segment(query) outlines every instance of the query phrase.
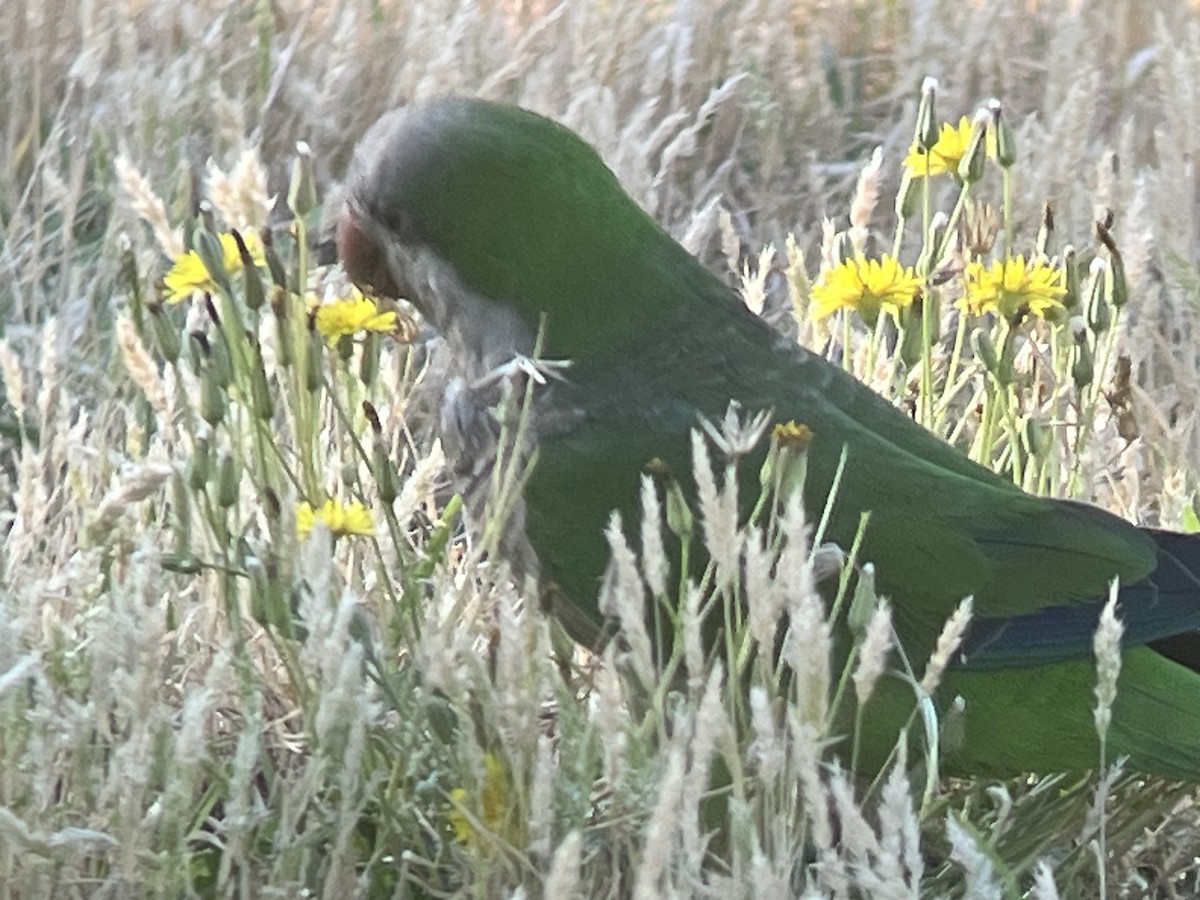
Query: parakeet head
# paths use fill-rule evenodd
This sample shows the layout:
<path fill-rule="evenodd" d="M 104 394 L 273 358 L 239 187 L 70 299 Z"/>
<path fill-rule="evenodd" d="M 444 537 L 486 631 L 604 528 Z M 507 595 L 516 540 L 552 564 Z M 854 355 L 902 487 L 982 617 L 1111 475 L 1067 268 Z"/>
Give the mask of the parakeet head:
<path fill-rule="evenodd" d="M 338 225 L 338 250 L 349 275 L 360 285 L 413 302 L 443 334 L 469 352 L 494 359 L 532 351 L 534 338 L 544 327 L 544 357 L 583 358 L 617 344 L 621 339 L 659 322 L 686 299 L 710 293 L 717 281 L 640 209 L 591 147 L 571 131 L 546 118 L 515 107 L 466 98 L 447 97 L 385 113 L 360 140 L 349 177 L 347 200 Z"/>

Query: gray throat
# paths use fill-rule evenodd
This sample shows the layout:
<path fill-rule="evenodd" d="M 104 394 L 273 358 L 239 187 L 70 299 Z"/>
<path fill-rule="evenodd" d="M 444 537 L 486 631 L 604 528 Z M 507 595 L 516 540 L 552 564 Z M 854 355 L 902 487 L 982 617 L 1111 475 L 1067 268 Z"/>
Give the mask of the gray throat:
<path fill-rule="evenodd" d="M 398 284 L 403 284 L 411 294 L 410 299 L 448 343 L 461 370 L 459 374 L 470 383 L 475 383 L 515 358 L 530 356 L 534 351 L 535 337 L 527 325 L 510 305 L 484 296 L 465 285 L 453 266 L 432 249 L 424 246 L 402 244 L 393 237 L 380 243 L 386 249 L 388 265 Z"/>
<path fill-rule="evenodd" d="M 472 542 L 477 551 L 490 551 L 508 563 L 514 578 L 538 577 L 539 565 L 525 532 L 525 504 L 517 489 L 536 450 L 542 421 L 557 418 L 544 416 L 546 387 L 537 384 L 537 402 L 524 407 L 526 376 L 512 361 L 532 355 L 536 339 L 512 307 L 479 294 L 465 284 L 451 265 L 430 248 L 399 243 L 393 235 L 380 242 L 396 283 L 404 286 L 411 300 L 443 338 L 449 359 L 429 373 L 423 389 L 438 411 L 435 432 L 441 440 L 455 491 L 463 495 Z M 525 416 L 520 447 L 513 444 L 521 417 Z"/>

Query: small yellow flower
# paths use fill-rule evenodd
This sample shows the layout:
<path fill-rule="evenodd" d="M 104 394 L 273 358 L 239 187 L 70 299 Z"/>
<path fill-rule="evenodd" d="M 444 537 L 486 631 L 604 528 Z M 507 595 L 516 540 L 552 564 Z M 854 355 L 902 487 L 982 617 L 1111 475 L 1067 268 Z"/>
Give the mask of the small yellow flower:
<path fill-rule="evenodd" d="M 1063 308 L 1062 298 L 1066 295 L 1063 271 L 1040 260 L 1027 264 L 1023 254 L 1003 260 L 994 260 L 989 267 L 978 261 L 967 264 L 964 276 L 965 288 L 958 305 L 975 314 L 994 313 L 1015 324 L 1027 315 L 1045 318 Z"/>
<path fill-rule="evenodd" d="M 483 757 L 484 770 L 476 813 L 478 822 L 492 832 L 499 832 L 504 825 L 509 805 L 509 793 L 504 763 L 493 753 L 485 753 Z M 456 788 L 448 793 L 453 805 L 448 817 L 452 829 L 457 840 L 463 843 L 474 843 L 476 839 L 476 829 L 471 818 L 462 811 L 461 807 L 469 807 L 469 794 L 464 788 Z"/>
<path fill-rule="evenodd" d="M 346 535 L 371 535 L 374 531 L 374 525 L 370 513 L 362 503 L 356 500 L 347 503 L 334 499 L 328 499 L 316 510 L 306 501 L 298 504 L 296 510 L 296 524 L 298 537 L 303 539 L 312 531 L 317 521 L 324 523 L 335 537 Z"/>
<path fill-rule="evenodd" d="M 812 429 L 805 423 L 797 423 L 794 419 L 789 421 L 776 423 L 772 428 L 771 436 L 774 441 L 782 447 L 787 447 L 799 450 L 807 449 L 813 437 Z"/>
<path fill-rule="evenodd" d="M 188 298 L 196 291 L 214 291 L 216 287 L 211 275 L 197 252 L 192 249 L 177 257 L 163 279 L 165 290 L 164 299 L 168 302 L 176 302 Z M 228 273 L 234 274 L 242 270 L 242 260 L 236 241 L 231 232 L 218 235 L 224 267 Z M 260 240 L 254 232 L 248 231 L 241 235 L 256 265 L 263 265 L 265 261 Z"/>
<path fill-rule="evenodd" d="M 315 326 L 330 344 L 336 343 L 339 338 L 363 331 L 378 332 L 392 332 L 397 326 L 397 315 L 395 311 L 381 312 L 374 301 L 355 291 L 350 297 L 335 300 L 318 306 L 315 312 Z"/>
<path fill-rule="evenodd" d="M 824 272 L 812 289 L 813 316 L 818 319 L 826 317 L 841 308 L 855 309 L 869 326 L 874 325 L 882 308 L 895 312 L 911 304 L 920 292 L 922 281 L 911 267 L 903 267 L 893 256 L 885 255 L 879 260 L 847 259 L 837 266 Z"/>
<path fill-rule="evenodd" d="M 956 173 L 960 162 L 970 143 L 973 127 L 970 117 L 962 116 L 957 126 L 947 123 L 942 124 L 937 141 L 928 151 L 928 174 Z M 905 158 L 904 165 L 911 177 L 924 177 L 927 173 L 926 154 L 915 144 Z"/>

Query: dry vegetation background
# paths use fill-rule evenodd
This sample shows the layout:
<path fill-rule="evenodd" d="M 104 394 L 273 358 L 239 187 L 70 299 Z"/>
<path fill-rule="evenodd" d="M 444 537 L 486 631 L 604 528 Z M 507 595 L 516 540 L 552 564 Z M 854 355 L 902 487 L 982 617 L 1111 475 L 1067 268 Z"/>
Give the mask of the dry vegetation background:
<path fill-rule="evenodd" d="M 458 624 L 470 578 L 449 570 L 432 575 L 443 618 L 394 670 L 403 703 L 366 679 L 350 619 L 379 593 L 379 572 L 343 550 L 290 561 L 314 598 L 334 598 L 333 610 L 308 610 L 309 638 L 291 658 L 250 622 L 234 626 L 210 582 L 165 571 L 161 557 L 172 542 L 165 509 L 187 455 L 146 431 L 114 332 L 117 314 L 129 304 L 131 260 L 145 291 L 167 263 L 116 175 L 119 156 L 143 173 L 178 225 L 203 195 L 210 160 L 227 172 L 252 147 L 265 167 L 270 193 L 285 192 L 298 139 L 310 145 L 322 194 L 333 198 L 357 136 L 387 107 L 449 91 L 516 102 L 564 121 L 596 145 L 634 195 L 718 270 L 794 233 L 815 272 L 824 217 L 844 219 L 858 171 L 877 145 L 885 152 L 884 196 L 895 189 L 922 78 L 938 77 L 940 118 L 955 120 L 989 97 L 1002 98 L 1021 153 L 1016 202 L 1018 233 L 1029 240 L 1049 199 L 1061 233 L 1086 240 L 1098 208 L 1114 209 L 1132 295 L 1121 348 L 1132 356 L 1139 439 L 1098 448 L 1096 496 L 1127 515 L 1175 526 L 1193 494 L 1198 458 L 1196 325 L 1200 285 L 1200 14 L 1187 2 L 725 2 L 721 0 L 528 2 L 111 0 L 1 0 L 0 13 L 0 347 L 7 401 L 0 400 L 0 898 L 107 896 L 518 896 L 618 895 L 632 884 L 646 896 L 770 896 L 762 890 L 900 896 L 919 894 L 1085 896 L 1097 889 L 1082 795 L 1060 781 L 957 785 L 915 814 L 896 795 L 860 823 L 877 842 L 822 846 L 819 827 L 788 841 L 752 815 L 742 824 L 762 840 L 725 868 L 700 874 L 705 842 L 693 833 L 667 834 L 661 860 L 647 858 L 688 798 L 664 808 L 655 786 L 685 763 L 673 738 L 630 733 L 623 808 L 607 807 L 582 760 L 609 759 L 587 717 L 619 731 L 630 716 L 613 673 L 597 677 L 599 699 L 561 716 L 561 745 L 543 741 L 537 717 L 550 675 L 546 625 L 505 618 L 516 600 L 495 586 L 478 605 L 499 604 L 501 643 L 517 634 L 497 673 L 469 663 L 478 633 Z M 1200 836 L 1187 795 L 1154 782 L 1118 786 L 1111 891 L 1186 893 Z M 509 830 L 486 821 L 504 840 L 455 839 L 445 822 L 451 788 L 489 784 L 489 736 L 524 747 L 508 761 Z M 479 720 L 470 737 L 440 738 L 441 703 Z M 820 775 L 823 786 L 849 834 L 848 786 Z M 798 876 L 815 841 L 823 866 Z M 873 224 L 890 235 L 886 203 Z"/>

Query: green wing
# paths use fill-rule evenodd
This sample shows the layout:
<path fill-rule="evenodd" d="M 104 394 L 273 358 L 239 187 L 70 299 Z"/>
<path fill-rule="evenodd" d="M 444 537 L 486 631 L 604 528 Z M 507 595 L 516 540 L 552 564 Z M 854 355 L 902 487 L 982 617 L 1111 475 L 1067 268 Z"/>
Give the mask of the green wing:
<path fill-rule="evenodd" d="M 1111 578 L 1134 582 L 1152 571 L 1157 561 L 1153 542 L 1135 527 L 1099 509 L 1027 495 L 1006 480 L 973 463 L 840 370 L 778 338 L 756 319 L 731 305 L 720 317 L 695 308 L 687 322 L 678 321 L 623 348 L 620 359 L 602 359 L 573 368 L 557 399 L 585 411 L 583 421 L 568 433 L 545 437 L 538 467 L 527 490 L 530 535 L 547 571 L 575 602 L 589 608 L 608 552 L 600 535 L 612 508 L 620 509 L 627 525 L 638 521 L 638 474 L 651 459 L 661 458 L 686 486 L 690 486 L 690 433 L 701 415 L 718 419 L 734 397 L 749 411 L 770 408 L 776 421 L 797 420 L 813 429 L 805 503 L 814 521 L 821 512 L 844 447 L 847 459 L 828 536 L 849 548 L 863 512 L 871 512 L 862 559 L 875 563 L 879 591 L 894 598 L 901 623 L 915 637 L 934 635 L 964 596 L 973 595 L 978 616 L 1008 617 L 1106 596 Z M 743 503 L 751 504 L 761 456 L 745 461 Z"/>

